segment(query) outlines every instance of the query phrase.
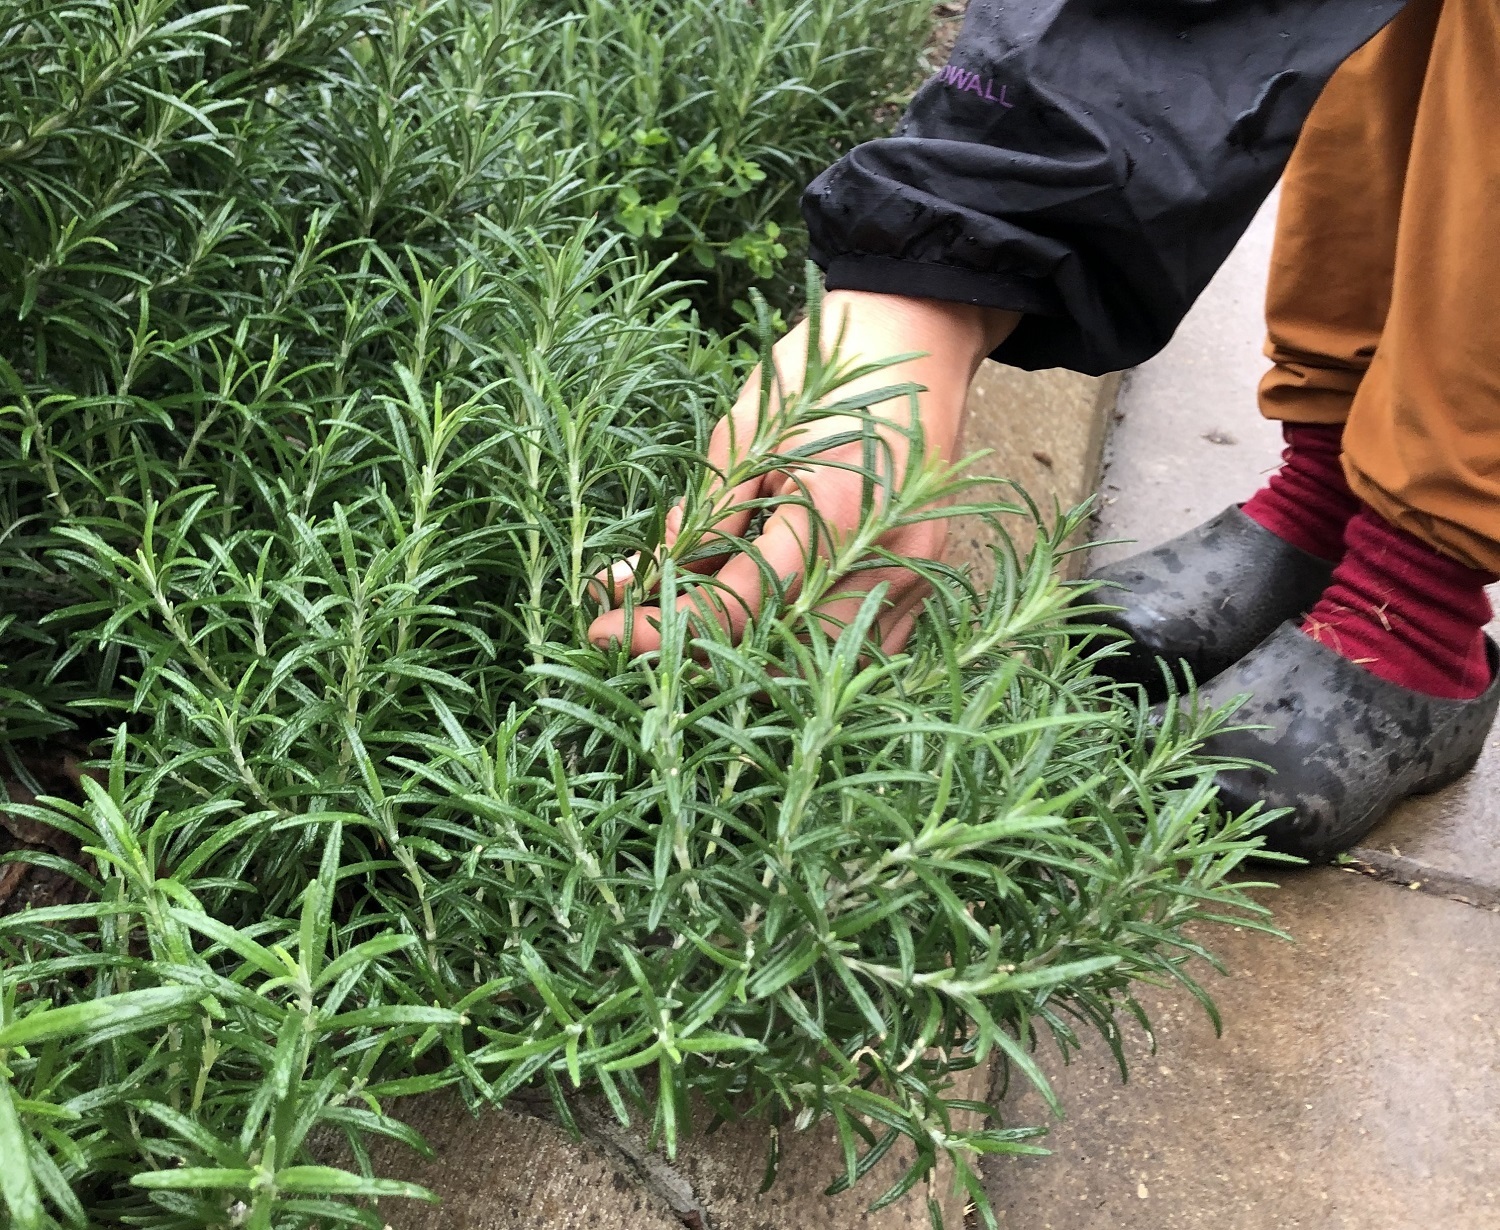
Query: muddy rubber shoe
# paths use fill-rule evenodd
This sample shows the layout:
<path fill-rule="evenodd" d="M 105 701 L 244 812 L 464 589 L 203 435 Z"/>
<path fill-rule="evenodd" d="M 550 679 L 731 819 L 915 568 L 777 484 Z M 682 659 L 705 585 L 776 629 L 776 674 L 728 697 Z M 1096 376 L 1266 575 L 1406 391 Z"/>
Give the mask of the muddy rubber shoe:
<path fill-rule="evenodd" d="M 1168 663 L 1181 686 L 1186 686 L 1185 666 L 1199 685 L 1211 680 L 1247 654 L 1286 621 L 1300 617 L 1314 605 L 1328 584 L 1335 566 L 1284 541 L 1232 506 L 1207 522 L 1159 546 L 1094 571 L 1089 578 L 1104 582 L 1087 599 L 1123 609 L 1088 618 L 1125 633 L 1132 639 L 1127 652 L 1098 662 L 1096 670 L 1120 682 L 1140 684 L 1154 702 L 1167 693 L 1160 662 Z"/>
<path fill-rule="evenodd" d="M 1434 791 L 1459 779 L 1475 765 L 1500 706 L 1500 649 L 1486 640 L 1492 676 L 1488 690 L 1472 700 L 1439 699 L 1380 679 L 1286 623 L 1251 653 L 1199 691 L 1199 704 L 1212 709 L 1227 705 L 1240 693 L 1252 695 L 1231 720 L 1263 729 L 1225 731 L 1208 739 L 1201 755 L 1255 760 L 1270 767 L 1221 771 L 1216 779 L 1224 808 L 1238 813 L 1261 801 L 1269 809 L 1292 808 L 1292 813 L 1270 823 L 1264 831 L 1270 849 L 1324 862 L 1360 841 L 1401 799 Z"/>

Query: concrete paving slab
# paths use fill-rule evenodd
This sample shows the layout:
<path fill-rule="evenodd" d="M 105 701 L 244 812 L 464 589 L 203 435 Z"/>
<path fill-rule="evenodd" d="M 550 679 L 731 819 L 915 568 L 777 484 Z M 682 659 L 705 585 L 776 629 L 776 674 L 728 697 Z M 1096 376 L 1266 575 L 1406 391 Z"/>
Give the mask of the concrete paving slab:
<path fill-rule="evenodd" d="M 843 1170 L 843 1155 L 832 1126 L 826 1122 L 803 1131 L 782 1128 L 777 1182 L 766 1192 L 760 1191 L 772 1128 L 763 1120 L 744 1120 L 685 1137 L 674 1160 L 651 1148 L 639 1134 L 622 1129 L 604 1104 L 584 1101 L 573 1107 L 584 1138 L 575 1141 L 556 1123 L 542 1101 L 531 1112 L 517 1106 L 473 1116 L 455 1092 L 446 1091 L 405 1100 L 395 1111 L 433 1146 L 437 1157 L 424 1161 L 403 1144 L 380 1140 L 372 1149 L 379 1175 L 423 1184 L 442 1198 L 440 1206 L 392 1200 L 380 1206 L 392 1230 L 701 1230 L 928 1230 L 925 1185 L 873 1214 L 867 1207 L 900 1177 L 910 1163 L 910 1150 L 897 1147 L 854 1190 L 830 1197 L 824 1191 Z M 930 1188 L 948 1227 L 961 1227 L 966 1199 L 953 1192 L 949 1172 L 940 1169 Z M 983 1097 L 990 1075 L 978 1070 L 960 1078 L 953 1096 L 972 1100 Z M 713 1116 L 699 1105 L 697 1123 L 705 1128 Z M 349 1158 L 334 1148 L 337 1164 L 349 1165 Z"/>
<path fill-rule="evenodd" d="M 1475 772 L 1446 790 L 1404 803 L 1353 852 L 1356 857 L 1401 881 L 1422 883 L 1427 890 L 1461 898 L 1487 908 L 1500 907 L 1500 728 L 1492 732 Z M 1490 634 L 1500 640 L 1500 619 L 1490 627 Z M 1491 590 L 1491 599 L 1500 607 L 1500 585 Z"/>
<path fill-rule="evenodd" d="M 1014 479 L 1030 494 L 1049 521 L 1055 508 L 1067 511 L 1088 499 L 1097 491 L 1106 429 L 1120 383 L 1118 377 L 1095 378 L 1057 369 L 1028 373 L 985 361 L 971 386 L 963 450 L 967 456 L 986 450 L 989 454 L 973 466 L 976 474 Z M 971 565 L 982 587 L 993 580 L 990 528 L 977 518 L 959 518 L 954 523 L 950 537 L 950 562 Z M 1029 549 L 1034 538 L 1034 525 L 1027 516 L 1006 517 L 1004 527 L 1021 553 Z M 976 494 L 983 499 L 1014 500 L 1014 493 L 998 485 Z M 1080 551 L 1064 571 L 1074 575 L 1082 573 L 1086 555 Z"/>
<path fill-rule="evenodd" d="M 1138 1033 L 1130 1041 L 1136 1075 L 1124 1086 L 1106 1049 L 1095 1041 L 1067 1068 L 1048 1063 L 1070 1116 L 1045 1142 L 1056 1155 L 1038 1160 L 992 1159 L 987 1186 L 1007 1227 L 1048 1230 L 1252 1230 L 1313 1226 L 1339 1230 L 1411 1230 L 1430 1225 L 1486 1230 L 1500 1222 L 1500 915 L 1382 884 L 1343 870 L 1322 869 L 1289 876 L 1274 901 L 1279 922 L 1298 939 L 1295 946 L 1249 931 L 1203 933 L 1233 971 L 1229 981 L 1208 976 L 1225 1018 L 1225 1035 L 1217 1039 L 1200 1008 L 1185 995 L 1151 989 L 1142 998 L 1160 1036 L 1156 1056 Z M 1047 1111 L 1030 1092 L 1009 1104 L 1019 1122 L 1042 1122 Z"/>
<path fill-rule="evenodd" d="M 398 1142 L 379 1141 L 372 1150 L 378 1174 L 421 1184 L 442 1197 L 440 1206 L 396 1199 L 381 1202 L 381 1212 L 391 1230 L 682 1230 L 683 1223 L 665 1202 L 648 1191 L 631 1168 L 597 1147 L 574 1141 L 556 1125 L 520 1111 L 492 1111 L 475 1120 L 455 1093 L 445 1091 L 402 1101 L 398 1114 L 434 1147 L 437 1157 L 426 1162 Z"/>
<path fill-rule="evenodd" d="M 766 1192 L 759 1191 L 770 1130 L 764 1122 L 747 1120 L 729 1124 L 681 1143 L 675 1167 L 701 1201 L 713 1230 L 930 1230 L 926 1203 L 929 1188 L 922 1186 L 887 1208 L 871 1213 L 867 1207 L 908 1169 L 913 1151 L 899 1144 L 855 1190 L 830 1198 L 824 1191 L 843 1170 L 842 1154 L 834 1127 L 826 1122 L 799 1133 L 782 1130 L 782 1156 L 776 1183 Z M 962 1226 L 966 1199 L 953 1192 L 949 1172 L 941 1167 L 934 1177 L 929 1192 L 941 1208 L 945 1227 L 955 1230 Z M 988 1080 L 987 1072 L 967 1073 L 953 1096 L 971 1099 L 983 1098 Z"/>

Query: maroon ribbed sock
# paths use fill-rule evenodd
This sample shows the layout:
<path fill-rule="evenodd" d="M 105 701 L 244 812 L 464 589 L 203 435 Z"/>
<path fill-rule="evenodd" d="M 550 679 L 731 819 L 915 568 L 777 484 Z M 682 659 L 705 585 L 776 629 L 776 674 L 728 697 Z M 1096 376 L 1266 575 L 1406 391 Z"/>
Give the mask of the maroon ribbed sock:
<path fill-rule="evenodd" d="M 1497 581 L 1496 576 L 1466 567 L 1380 517 L 1363 504 L 1345 529 L 1345 552 L 1326 591 L 1301 625 L 1305 633 L 1381 678 L 1421 693 L 1452 699 L 1472 699 L 1487 689 L 1491 678 L 1483 628 L 1493 615 L 1484 587 Z"/>
<path fill-rule="evenodd" d="M 1241 507 L 1244 513 L 1279 538 L 1319 558 L 1336 563 L 1344 553 L 1344 528 L 1361 506 L 1348 486 L 1341 463 L 1343 425 L 1284 423 L 1283 465 L 1255 495 Z"/>

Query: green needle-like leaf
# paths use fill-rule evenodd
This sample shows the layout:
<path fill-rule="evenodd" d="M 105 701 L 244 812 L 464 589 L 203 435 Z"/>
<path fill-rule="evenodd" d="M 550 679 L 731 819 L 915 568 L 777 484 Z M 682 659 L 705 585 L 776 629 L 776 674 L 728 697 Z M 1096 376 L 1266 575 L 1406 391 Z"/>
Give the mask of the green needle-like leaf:
<path fill-rule="evenodd" d="M 944 1172 L 991 1226 L 974 1158 L 1034 1149 L 1035 1128 L 961 1129 L 991 1108 L 952 1099 L 954 1081 L 991 1060 L 1043 1089 L 1041 1047 L 1072 1053 L 1095 1030 L 1124 1064 L 1138 981 L 1180 985 L 1214 1012 L 1202 971 L 1217 925 L 1269 926 L 1241 873 L 1259 820 L 1222 815 L 1201 743 L 1228 715 L 1171 709 L 1159 722 L 1092 669 L 1109 646 L 1078 635 L 1101 608 L 1059 574 L 1088 510 L 1039 511 L 1021 490 L 947 464 L 924 439 L 907 367 L 833 343 L 799 215 L 798 194 L 838 151 L 888 130 L 890 107 L 920 83 L 930 0 L 492 0 L 197 4 L 184 0 L 0 0 L 0 741 L 14 832 L 0 875 L 0 1186 L 11 1225 L 276 1230 L 385 1224 L 378 1197 L 431 1198 L 397 1169 L 420 1142 L 403 1098 L 448 1089 L 469 1106 L 544 1097 L 565 1127 L 597 1131 L 580 1098 L 602 1093 L 615 1117 L 670 1149 L 718 1115 L 765 1114 L 779 1123 L 765 1168 L 830 1117 L 841 1144 L 827 1180 L 861 1186 L 883 1158 L 906 1164 L 864 1196 L 935 1208 Z M 896 550 L 894 535 L 957 509 L 993 527 L 994 585 Z M 716 423 L 799 307 L 809 322 L 801 389 L 766 380 L 728 455 L 705 456 Z M 914 569 L 931 592 L 901 653 L 874 644 L 893 566 Z M 660 650 L 596 649 L 587 630 L 605 604 L 662 610 Z M 712 612 L 738 604 L 713 574 L 726 552 L 745 552 L 766 585 L 760 610 L 732 639 Z M 788 576 L 758 546 L 777 509 L 806 519 L 811 542 Z M 860 521 L 836 534 L 819 513 L 826 484 L 844 490 Z"/>

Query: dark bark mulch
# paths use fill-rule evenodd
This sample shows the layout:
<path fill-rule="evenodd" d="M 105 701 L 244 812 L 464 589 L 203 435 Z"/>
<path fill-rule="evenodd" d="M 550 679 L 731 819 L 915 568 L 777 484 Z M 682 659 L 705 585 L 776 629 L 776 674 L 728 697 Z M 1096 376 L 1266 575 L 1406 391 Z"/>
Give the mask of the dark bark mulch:
<path fill-rule="evenodd" d="M 29 805 L 41 794 L 83 801 L 78 783 L 82 770 L 79 755 L 72 749 L 52 745 L 28 751 L 11 748 L 0 781 L 0 916 L 25 909 L 71 904 L 84 898 L 85 889 L 64 871 L 27 861 L 28 854 L 57 856 L 77 862 L 80 858 L 80 847 L 76 838 L 42 822 L 5 808 L 4 801 Z"/>

